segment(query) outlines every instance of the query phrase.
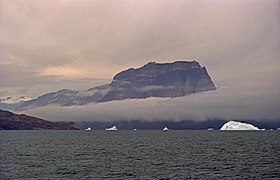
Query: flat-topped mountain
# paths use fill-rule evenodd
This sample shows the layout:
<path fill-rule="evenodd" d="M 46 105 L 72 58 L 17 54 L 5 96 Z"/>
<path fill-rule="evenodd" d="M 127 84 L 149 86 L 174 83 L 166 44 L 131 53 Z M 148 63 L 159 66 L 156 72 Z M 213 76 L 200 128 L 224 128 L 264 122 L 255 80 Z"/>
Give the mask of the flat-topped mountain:
<path fill-rule="evenodd" d="M 94 102 L 102 102 L 127 99 L 140 99 L 152 97 L 178 97 L 190 94 L 204 91 L 215 90 L 216 88 L 211 78 L 207 72 L 206 68 L 201 66 L 197 61 L 176 61 L 171 63 L 159 63 L 151 62 L 139 68 L 131 68 L 115 75 L 111 83 L 96 87 L 83 91 L 70 90 L 66 89 L 55 92 L 48 93 L 31 100 L 14 104 L 10 104 L 0 103 L 0 108 L 22 110 L 44 106 L 54 104 L 62 106 L 78 105 L 82 105 Z"/>
<path fill-rule="evenodd" d="M 100 101 L 107 101 L 116 100 L 137 98 L 160 97 L 175 97 L 184 96 L 188 94 L 204 91 L 215 90 L 216 88 L 205 68 L 200 66 L 198 62 L 194 61 L 189 62 L 187 61 L 178 61 L 171 63 L 159 63 L 151 62 L 147 64 L 142 67 L 136 69 L 132 68 L 117 74 L 110 85 L 110 89 L 108 92 Z"/>
<path fill-rule="evenodd" d="M 62 130 L 76 130 L 80 129 L 73 123 L 75 122 L 53 122 L 29 116 L 22 114 L 15 114 L 11 112 L 2 110 L 0 108 L 0 130 L 36 130 L 43 129 Z"/>

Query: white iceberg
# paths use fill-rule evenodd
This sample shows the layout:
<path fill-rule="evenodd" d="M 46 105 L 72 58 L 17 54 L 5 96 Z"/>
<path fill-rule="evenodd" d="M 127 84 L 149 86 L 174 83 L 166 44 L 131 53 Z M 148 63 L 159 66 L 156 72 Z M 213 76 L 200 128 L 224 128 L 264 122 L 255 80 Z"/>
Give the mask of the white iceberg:
<path fill-rule="evenodd" d="M 118 130 L 117 127 L 118 126 L 113 126 L 109 128 L 107 128 L 104 130 L 110 131 L 114 131 Z"/>
<path fill-rule="evenodd" d="M 166 126 L 165 128 L 164 126 L 163 131 L 168 131 L 169 130 Z"/>
<path fill-rule="evenodd" d="M 277 128 L 277 130 L 280 130 L 280 128 Z"/>
<path fill-rule="evenodd" d="M 234 121 L 230 121 L 226 123 L 219 129 L 222 130 L 260 130 L 260 129 L 256 127 L 251 124 L 239 122 Z"/>
<path fill-rule="evenodd" d="M 209 128 L 206 130 L 214 130 L 214 128 Z"/>
<path fill-rule="evenodd" d="M 89 131 L 91 130 L 91 127 L 88 127 L 88 128 L 84 130 Z"/>

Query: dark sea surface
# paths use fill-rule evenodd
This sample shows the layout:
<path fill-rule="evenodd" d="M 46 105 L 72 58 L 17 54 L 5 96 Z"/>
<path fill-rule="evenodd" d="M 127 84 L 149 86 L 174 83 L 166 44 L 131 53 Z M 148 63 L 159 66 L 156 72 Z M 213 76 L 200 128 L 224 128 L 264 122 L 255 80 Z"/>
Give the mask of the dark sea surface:
<path fill-rule="evenodd" d="M 280 179 L 280 131 L 168 131 L 58 131 L 41 131 L 0 131 L 0 179 L 78 179 Z"/>

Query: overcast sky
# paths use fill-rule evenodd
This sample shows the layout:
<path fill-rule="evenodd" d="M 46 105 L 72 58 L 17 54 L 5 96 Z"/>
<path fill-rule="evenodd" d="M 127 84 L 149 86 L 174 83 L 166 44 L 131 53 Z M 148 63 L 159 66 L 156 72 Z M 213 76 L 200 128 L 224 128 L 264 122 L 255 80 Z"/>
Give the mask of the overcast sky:
<path fill-rule="evenodd" d="M 79 89 L 85 89 L 108 82 L 117 72 L 132 67 L 139 67 L 150 61 L 163 62 L 171 62 L 175 60 L 187 60 L 196 59 L 202 65 L 206 67 L 215 84 L 220 88 L 210 96 L 206 95 L 203 97 L 208 107 L 223 108 L 227 104 L 231 104 L 231 109 L 237 106 L 238 100 L 247 100 L 239 108 L 244 109 L 249 108 L 251 116 L 254 112 L 263 110 L 264 118 L 279 119 L 280 90 L 280 0 L 274 0 L 175 0 L 82 0 L 0 0 L 0 97 L 13 96 L 26 96 L 35 97 L 44 93 L 64 88 Z M 187 107 L 183 100 L 172 100 L 164 102 L 173 107 Z M 219 103 L 208 101 L 206 97 L 215 97 L 219 99 Z M 206 104 L 200 103 L 196 107 L 202 107 Z M 229 112 L 233 115 L 238 110 Z M 121 102 L 125 104 L 134 101 Z M 177 101 L 182 103 L 175 106 Z M 149 100 L 158 102 L 162 100 Z"/>

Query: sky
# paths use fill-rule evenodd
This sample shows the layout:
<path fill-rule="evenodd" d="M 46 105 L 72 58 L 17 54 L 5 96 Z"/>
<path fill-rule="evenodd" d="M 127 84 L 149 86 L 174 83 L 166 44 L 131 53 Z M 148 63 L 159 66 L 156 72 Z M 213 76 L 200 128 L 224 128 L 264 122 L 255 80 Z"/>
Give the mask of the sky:
<path fill-rule="evenodd" d="M 253 118 L 275 120 L 280 120 L 280 91 L 280 0 L 272 0 L 179 0 L 174 1 L 166 0 L 56 0 L 0 0 L 0 98 L 11 96 L 16 97 L 25 96 L 36 97 L 45 93 L 66 88 L 83 90 L 109 82 L 116 73 L 131 67 L 137 68 L 151 61 L 162 62 L 171 62 L 177 60 L 189 60 L 196 59 L 201 65 L 206 67 L 218 90 L 211 92 L 172 99 L 162 99 L 152 98 L 145 101 L 138 101 L 130 100 L 119 102 L 105 103 L 100 105 L 91 104 L 81 109 L 88 118 L 93 116 L 97 119 L 107 119 L 111 117 L 133 119 L 139 116 L 148 115 L 146 119 L 163 119 L 168 117 L 167 111 L 179 120 L 188 117 L 200 119 L 211 117 L 238 118 Z M 28 112 L 49 119 L 66 119 L 65 114 L 73 109 L 82 107 L 67 107 L 56 113 L 48 116 L 47 109 L 39 109 Z M 154 108 L 162 109 L 162 113 L 152 113 Z M 133 108 L 130 115 L 126 112 L 127 107 Z"/>

